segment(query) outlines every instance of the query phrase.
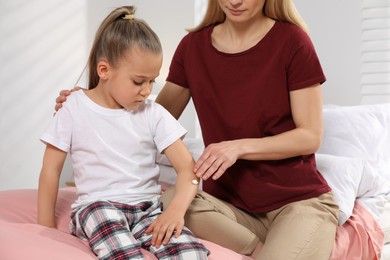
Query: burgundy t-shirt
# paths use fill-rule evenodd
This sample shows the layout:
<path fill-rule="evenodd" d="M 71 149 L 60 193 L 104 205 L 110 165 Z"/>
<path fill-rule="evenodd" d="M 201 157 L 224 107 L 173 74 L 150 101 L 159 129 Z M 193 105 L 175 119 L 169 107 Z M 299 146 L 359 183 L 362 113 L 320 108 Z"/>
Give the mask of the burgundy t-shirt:
<path fill-rule="evenodd" d="M 198 32 L 187 34 L 180 43 L 173 57 L 167 81 L 189 89 L 199 118 L 203 137 L 206 146 L 212 143 L 243 138 L 258 138 L 276 135 L 295 128 L 291 112 L 289 95 L 290 91 L 308 87 L 326 80 L 313 45 L 308 35 L 296 26 L 278 21 L 258 44 L 243 52 L 231 54 L 220 52 L 212 45 L 211 36 L 213 25 Z M 315 197 L 331 190 L 324 178 L 316 169 L 315 158 L 313 154 L 306 156 L 299 156 L 282 160 L 257 161 L 239 160 L 225 172 L 221 178 L 215 181 L 210 179 L 203 183 L 203 189 L 213 195 L 247 211 L 255 213 L 271 211 L 291 202 Z"/>

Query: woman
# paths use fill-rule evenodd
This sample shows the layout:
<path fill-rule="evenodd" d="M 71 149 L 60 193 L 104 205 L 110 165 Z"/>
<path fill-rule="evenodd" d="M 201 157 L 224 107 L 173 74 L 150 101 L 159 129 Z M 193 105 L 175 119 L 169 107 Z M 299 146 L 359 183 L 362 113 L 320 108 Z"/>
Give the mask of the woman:
<path fill-rule="evenodd" d="M 203 179 L 203 191 L 199 192 L 186 214 L 186 224 L 198 237 L 210 240 L 244 254 L 251 254 L 257 259 L 329 259 L 334 241 L 338 218 L 338 207 L 325 180 L 316 169 L 314 153 L 321 143 L 322 131 L 322 104 L 320 84 L 324 82 L 325 78 L 313 46 L 307 34 L 306 26 L 290 0 L 210 0 L 204 20 L 181 41 L 173 58 L 166 84 L 155 100 L 178 118 L 192 97 L 199 119 L 206 149 L 195 165 L 194 172 Z"/>
<path fill-rule="evenodd" d="M 203 179 L 203 190 L 198 193 L 185 215 L 186 225 L 198 236 L 258 259 L 329 259 L 334 241 L 338 218 L 338 207 L 326 182 L 316 168 L 314 152 L 319 148 L 322 136 L 322 95 L 320 86 L 326 79 L 304 23 L 294 6 L 292 0 L 209 0 L 208 9 L 203 21 L 180 41 L 172 61 L 166 83 L 156 100 L 178 119 L 188 102 L 192 97 L 199 119 L 206 149 L 195 165 L 194 172 Z M 171 192 L 165 192 L 165 206 L 169 203 Z M 56 103 L 63 101 L 68 92 L 64 91 Z"/>

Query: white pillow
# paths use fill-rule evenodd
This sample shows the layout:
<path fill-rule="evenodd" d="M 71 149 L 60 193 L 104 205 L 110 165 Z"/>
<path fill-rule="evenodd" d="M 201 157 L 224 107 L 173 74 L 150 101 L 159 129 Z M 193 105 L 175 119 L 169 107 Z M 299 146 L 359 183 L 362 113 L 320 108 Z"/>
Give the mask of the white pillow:
<path fill-rule="evenodd" d="M 367 160 L 383 174 L 386 179 L 390 180 L 390 104 L 376 104 L 374 105 L 346 106 L 336 106 L 324 107 L 323 112 L 324 132 L 322 144 L 317 152 L 321 154 L 328 154 L 346 157 L 352 157 Z"/>
<path fill-rule="evenodd" d="M 325 154 L 316 154 L 316 160 L 317 168 L 332 189 L 334 197 L 340 208 L 339 215 L 339 225 L 343 225 L 352 214 L 359 187 L 365 167 L 365 161 L 360 159 L 354 158 L 343 157 Z"/>

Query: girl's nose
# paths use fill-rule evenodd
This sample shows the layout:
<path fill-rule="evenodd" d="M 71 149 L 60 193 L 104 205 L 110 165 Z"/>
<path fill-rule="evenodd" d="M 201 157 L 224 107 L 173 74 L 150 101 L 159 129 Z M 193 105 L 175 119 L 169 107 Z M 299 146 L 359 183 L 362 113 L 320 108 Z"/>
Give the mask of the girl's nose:
<path fill-rule="evenodd" d="M 146 96 L 145 97 L 150 95 L 152 88 L 152 84 L 150 83 L 146 84 L 144 84 L 140 93 L 142 96 Z"/>

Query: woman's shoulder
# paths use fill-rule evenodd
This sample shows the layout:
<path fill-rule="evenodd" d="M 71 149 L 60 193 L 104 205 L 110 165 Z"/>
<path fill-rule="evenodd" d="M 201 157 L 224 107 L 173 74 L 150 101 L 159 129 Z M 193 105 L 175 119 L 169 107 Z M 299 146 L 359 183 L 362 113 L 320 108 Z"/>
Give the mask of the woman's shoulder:
<path fill-rule="evenodd" d="M 182 42 L 193 43 L 191 42 L 203 41 L 209 38 L 213 27 L 212 25 L 211 25 L 196 31 L 191 31 L 189 32 L 183 37 Z"/>
<path fill-rule="evenodd" d="M 299 46 L 308 44 L 311 45 L 311 41 L 310 37 L 307 32 L 305 32 L 302 28 L 297 25 L 287 22 L 278 21 L 275 23 L 274 34 L 273 34 L 280 42 L 283 38 L 288 45 L 297 45 Z"/>
<path fill-rule="evenodd" d="M 287 22 L 280 21 L 276 21 L 275 25 L 276 31 L 280 33 L 281 34 L 288 36 L 297 35 L 307 35 L 307 33 L 301 28 L 297 25 Z"/>

